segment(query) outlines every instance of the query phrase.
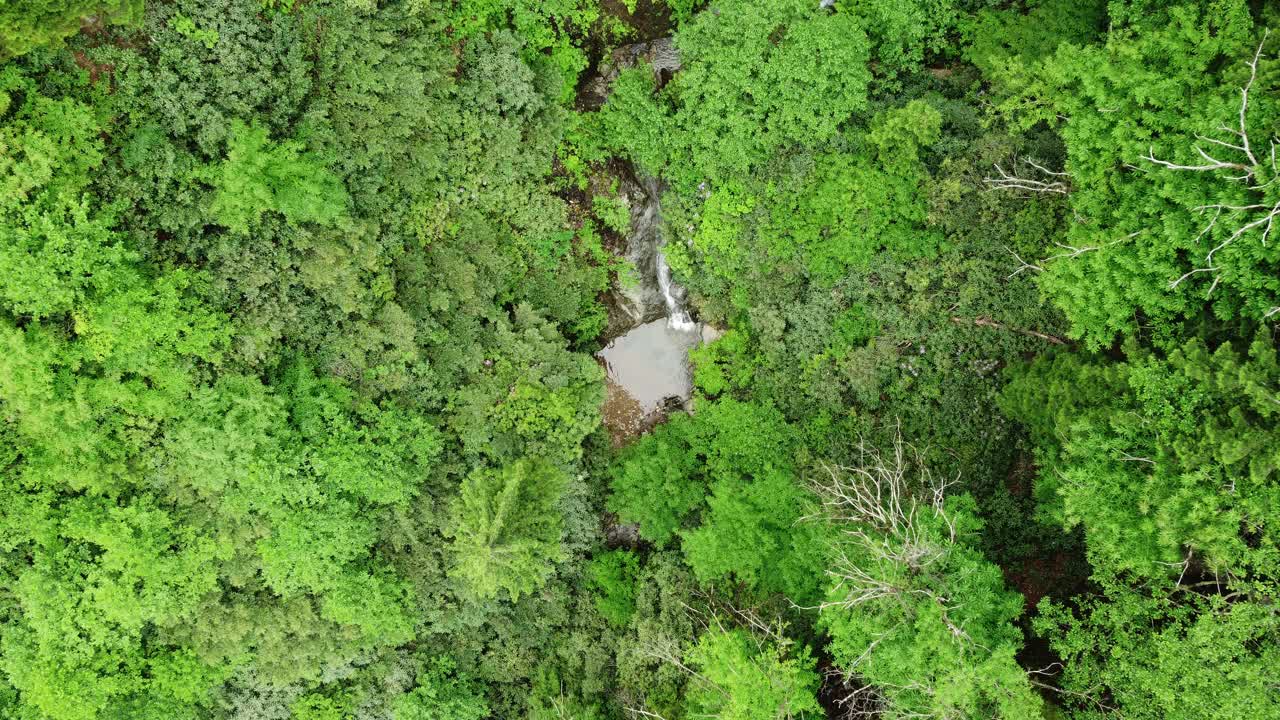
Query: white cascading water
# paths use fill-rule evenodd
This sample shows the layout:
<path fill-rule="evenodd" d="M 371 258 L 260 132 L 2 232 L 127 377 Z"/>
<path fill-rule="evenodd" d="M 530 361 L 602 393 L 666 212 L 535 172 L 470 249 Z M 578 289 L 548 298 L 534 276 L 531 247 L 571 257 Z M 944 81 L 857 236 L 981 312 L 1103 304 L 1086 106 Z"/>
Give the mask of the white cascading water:
<path fill-rule="evenodd" d="M 637 236 L 646 239 L 652 250 L 656 283 L 666 308 L 667 322 L 669 328 L 683 332 L 689 332 L 699 328 L 683 305 L 684 289 L 672 282 L 671 270 L 663 251 L 664 240 L 661 228 L 662 223 L 660 201 L 662 186 L 656 178 L 648 177 L 640 181 L 644 190 L 645 204 L 635 221 L 633 229 Z"/>
<path fill-rule="evenodd" d="M 692 392 L 692 379 L 687 355 L 703 338 L 701 325 L 693 320 L 685 305 L 685 290 L 673 281 L 671 268 L 663 252 L 666 237 L 660 204 L 662 187 L 657 179 L 643 177 L 623 177 L 622 192 L 630 207 L 631 228 L 626 238 L 625 260 L 635 269 L 635 282 L 615 284 L 616 309 L 625 314 L 625 332 L 614 337 L 597 355 L 604 364 L 608 377 L 608 398 L 604 407 L 605 423 L 615 432 L 627 437 L 644 430 L 649 419 L 689 400 Z"/>
<path fill-rule="evenodd" d="M 697 330 L 697 323 L 693 321 L 677 294 L 682 293 L 682 289 L 674 286 L 671 277 L 671 270 L 660 247 L 656 254 L 656 274 L 659 287 L 667 308 L 667 318 L 668 326 L 675 330 L 687 332 Z"/>

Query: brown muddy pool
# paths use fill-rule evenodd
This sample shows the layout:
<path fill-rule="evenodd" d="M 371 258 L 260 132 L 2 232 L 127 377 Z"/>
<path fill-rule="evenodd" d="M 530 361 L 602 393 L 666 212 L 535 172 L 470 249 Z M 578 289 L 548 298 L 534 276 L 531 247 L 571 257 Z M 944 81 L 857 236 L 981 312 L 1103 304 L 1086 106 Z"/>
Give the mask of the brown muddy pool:
<path fill-rule="evenodd" d="M 649 429 L 660 420 L 671 398 L 677 404 L 683 404 L 691 396 L 692 380 L 687 353 L 701 343 L 703 334 L 699 325 L 673 327 L 666 317 L 636 327 L 611 342 L 596 355 L 607 372 L 607 395 L 603 412 L 603 419 L 616 444 L 622 444 Z"/>

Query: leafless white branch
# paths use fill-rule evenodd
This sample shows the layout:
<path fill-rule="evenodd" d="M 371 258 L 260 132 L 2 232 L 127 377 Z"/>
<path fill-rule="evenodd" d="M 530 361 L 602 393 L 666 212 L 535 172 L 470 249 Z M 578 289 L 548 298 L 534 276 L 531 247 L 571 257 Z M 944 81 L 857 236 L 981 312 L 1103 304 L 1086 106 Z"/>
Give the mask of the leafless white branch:
<path fill-rule="evenodd" d="M 646 710 L 630 707 L 625 707 L 624 710 L 638 716 L 653 718 L 656 720 L 667 720 L 663 716 Z"/>
<path fill-rule="evenodd" d="M 1264 31 L 1264 35 L 1258 46 L 1252 59 L 1247 63 L 1251 71 L 1249 80 L 1241 90 L 1242 99 L 1239 114 L 1239 129 L 1237 133 L 1241 140 L 1243 151 L 1249 159 L 1252 166 L 1260 165 L 1257 159 L 1253 154 L 1249 140 L 1246 120 L 1249 101 L 1249 93 L 1256 79 L 1258 65 L 1264 46 L 1269 35 L 1269 28 Z"/>
<path fill-rule="evenodd" d="M 1260 173 L 1266 175 L 1267 169 L 1255 152 L 1248 125 L 1248 116 L 1251 94 L 1258 75 L 1258 66 L 1270 32 L 1267 28 L 1252 57 L 1245 63 L 1250 71 L 1249 78 L 1241 89 L 1236 128 L 1221 124 L 1217 130 L 1232 136 L 1231 141 L 1195 134 L 1198 144 L 1191 146 L 1203 164 L 1185 164 L 1157 158 L 1152 147 L 1143 159 L 1161 168 L 1177 172 L 1208 172 L 1227 170 L 1239 172 L 1223 178 L 1230 182 L 1244 182 L 1251 192 L 1262 191 L 1280 179 L 1276 155 L 1277 141 L 1274 137 L 1267 140 L 1270 177 L 1263 182 Z M 1175 289 L 1185 281 L 1199 274 L 1210 274 L 1213 279 L 1206 297 L 1210 296 L 1220 283 L 1223 267 L 1213 261 L 1215 255 L 1249 233 L 1260 230 L 1260 242 L 1266 246 L 1280 214 L 1280 202 L 1248 204 L 1215 203 L 1194 208 L 1200 214 L 1213 209 L 1213 216 L 1200 230 L 1193 242 L 1197 244 L 1214 234 L 1221 218 L 1228 217 L 1238 224 L 1232 232 L 1206 253 L 1202 266 L 1194 268 L 1170 282 L 1169 289 Z M 1226 159 L 1209 153 L 1201 144 L 1215 146 L 1240 156 L 1234 159 Z M 1256 211 L 1261 211 L 1261 216 L 1253 216 Z M 1272 309 L 1263 319 L 1271 317 Z"/>
<path fill-rule="evenodd" d="M 1021 162 L 1040 174 L 1043 179 L 1020 175 L 1016 160 L 1011 174 L 999 164 L 994 165 L 997 177 L 985 177 L 984 182 L 993 189 L 1017 191 L 1031 193 L 1045 193 L 1067 195 L 1071 190 L 1068 173 L 1051 171 L 1030 157 L 1023 157 Z M 1066 178 L 1065 181 L 1054 178 Z"/>
<path fill-rule="evenodd" d="M 1170 282 L 1170 289 L 1174 289 L 1184 281 L 1197 274 L 1207 272 L 1217 272 L 1222 269 L 1218 267 L 1210 267 L 1206 268 L 1196 268 L 1186 273 L 1182 276 Z"/>
<path fill-rule="evenodd" d="M 1027 270 L 1031 270 L 1037 272 L 1043 272 L 1044 268 L 1038 265 L 1026 262 L 1018 253 L 1010 248 L 1004 247 L 1019 263 L 1019 267 L 1007 277 L 1010 279 Z"/>

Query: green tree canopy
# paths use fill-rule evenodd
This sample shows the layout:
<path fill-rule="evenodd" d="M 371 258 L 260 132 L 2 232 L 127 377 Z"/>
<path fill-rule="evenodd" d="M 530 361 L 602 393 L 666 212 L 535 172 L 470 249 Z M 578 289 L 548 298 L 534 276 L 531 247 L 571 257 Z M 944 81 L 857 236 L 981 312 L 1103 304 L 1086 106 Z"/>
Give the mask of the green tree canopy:
<path fill-rule="evenodd" d="M 815 698 L 818 677 L 806 648 L 791 654 L 766 640 L 755 638 L 745 630 L 708 630 L 689 654 L 688 661 L 697 670 L 689 696 L 690 712 L 705 713 L 730 720 L 767 720 L 773 718 L 797 719 L 820 717 L 822 712 Z"/>
<path fill-rule="evenodd" d="M 513 599 L 537 589 L 553 571 L 555 562 L 564 559 L 561 544 L 562 521 L 559 504 L 566 482 L 564 472 L 544 460 L 523 459 L 500 470 L 477 470 L 464 480 L 448 534 L 454 538 L 455 568 L 451 571 L 481 598 L 493 597 L 502 589 Z"/>
<path fill-rule="evenodd" d="M 25 0 L 6 4 L 0 11 L 0 57 L 10 57 L 26 53 L 40 46 L 57 42 L 75 33 L 86 23 L 135 23 L 141 18 L 143 0 Z"/>
<path fill-rule="evenodd" d="M 1275 203 L 1273 169 L 1265 158 L 1265 129 L 1274 124 L 1275 108 L 1268 95 L 1274 49 L 1255 29 L 1245 2 L 1173 4 L 1150 13 L 1138 12 L 1115 24 L 1103 45 L 1062 43 L 1055 53 L 1033 63 L 1034 77 L 1018 81 L 1006 107 L 1027 124 L 1039 121 L 1058 122 L 1067 153 L 1065 170 L 1071 181 L 1070 203 L 1076 218 L 1063 242 L 1043 247 L 1041 285 L 1073 321 L 1073 334 L 1094 348 L 1108 344 L 1118 332 L 1134 332 L 1136 313 L 1149 318 L 1159 332 L 1168 332 L 1168 323 L 1197 315 L 1208 303 L 1219 317 L 1261 318 L 1280 303 L 1276 285 L 1274 245 L 1266 242 L 1269 214 Z"/>
<path fill-rule="evenodd" d="M 881 698 L 888 717 L 931 715 L 965 717 L 1039 718 L 1042 706 L 1014 657 L 1022 645 L 1021 633 L 1012 623 L 1022 610 L 1022 598 L 1005 589 L 1002 574 L 972 544 L 982 526 L 971 497 L 964 495 L 944 498 L 947 482 L 930 474 L 920 455 L 899 438 L 889 453 L 865 447 L 859 467 L 829 467 L 815 487 L 823 501 L 826 519 L 839 531 L 830 553 L 830 587 L 818 621 L 831 636 L 830 650 L 839 667 L 866 680 Z"/>

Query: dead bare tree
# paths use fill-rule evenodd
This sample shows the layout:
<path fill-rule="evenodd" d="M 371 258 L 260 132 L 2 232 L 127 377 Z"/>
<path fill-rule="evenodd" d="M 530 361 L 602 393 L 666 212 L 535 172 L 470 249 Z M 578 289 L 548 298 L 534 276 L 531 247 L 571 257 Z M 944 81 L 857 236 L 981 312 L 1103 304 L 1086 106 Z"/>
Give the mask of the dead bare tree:
<path fill-rule="evenodd" d="M 678 643 L 672 639 L 667 639 L 666 643 L 650 642 L 642 644 L 641 651 L 645 656 L 653 660 L 672 665 L 703 686 L 714 690 L 723 696 L 729 698 L 728 692 L 708 678 L 694 670 L 684 663 L 684 654 Z"/>
<path fill-rule="evenodd" d="M 623 708 L 624 710 L 636 716 L 641 717 L 653 718 L 655 720 L 667 720 L 663 716 L 643 709 L 628 706 Z"/>
<path fill-rule="evenodd" d="M 1240 90 L 1241 96 L 1236 128 L 1223 124 L 1217 129 L 1232 139 L 1226 140 L 1197 134 L 1193 149 L 1198 158 L 1196 164 L 1184 164 L 1156 157 L 1152 147 L 1142 159 L 1162 169 L 1177 172 L 1207 173 L 1230 172 L 1224 179 L 1229 182 L 1243 184 L 1249 192 L 1261 192 L 1280 179 L 1280 168 L 1277 164 L 1276 149 L 1279 141 L 1274 136 L 1268 140 L 1269 149 L 1260 159 L 1258 145 L 1251 140 L 1248 119 L 1251 92 L 1258 76 L 1258 67 L 1269 32 L 1268 28 L 1247 65 L 1250 70 L 1249 79 Z M 1280 201 L 1246 204 L 1216 203 L 1198 206 L 1193 210 L 1201 215 L 1212 212 L 1211 217 L 1195 238 L 1196 243 L 1210 235 L 1224 218 L 1236 225 L 1229 235 L 1206 253 L 1203 264 L 1170 281 L 1170 290 L 1197 275 L 1210 273 L 1213 280 L 1208 293 L 1212 293 L 1219 283 L 1222 267 L 1215 262 L 1215 255 L 1249 233 L 1261 230 L 1261 243 L 1265 246 L 1280 215 Z M 1280 309 L 1276 307 L 1264 316 L 1269 317 Z M 1214 146 L 1207 150 L 1204 145 Z"/>
<path fill-rule="evenodd" d="M 918 450 L 903 440 L 899 429 L 895 434 L 891 455 L 887 457 L 877 449 L 861 441 L 858 448 L 861 462 L 857 467 L 823 465 L 827 476 L 811 485 L 822 502 L 826 518 L 845 526 L 844 533 L 864 544 L 882 548 L 874 554 L 889 553 L 889 558 L 917 569 L 929 564 L 936 558 L 937 550 L 917 523 L 922 503 L 916 495 L 924 496 L 924 509 L 943 519 L 951 531 L 950 543 L 955 541 L 955 526 L 946 516 L 943 508 L 945 489 L 956 481 L 934 478 Z M 874 537 L 866 532 L 868 528 L 876 531 Z"/>
<path fill-rule="evenodd" d="M 690 592 L 705 603 L 708 609 L 704 611 L 696 609 L 685 603 L 681 603 L 687 613 L 704 629 L 708 629 L 713 625 L 723 632 L 724 628 L 718 614 L 724 612 L 737 626 L 751 630 L 751 635 L 759 650 L 763 650 L 765 641 L 771 641 L 777 648 L 786 648 L 795 642 L 785 634 L 786 622 L 780 617 L 766 618 L 762 611 L 754 607 L 742 607 L 726 598 L 718 596 L 704 589 L 694 588 Z"/>
<path fill-rule="evenodd" d="M 1092 704 L 1100 712 L 1105 714 L 1115 712 L 1116 708 L 1105 703 L 1101 698 L 1105 688 L 1101 685 L 1096 685 L 1082 691 L 1078 691 L 1062 688 L 1058 682 L 1048 683 L 1038 680 L 1036 676 L 1043 676 L 1056 681 L 1065 668 L 1061 662 L 1054 662 L 1042 668 L 1027 670 L 1028 680 L 1033 686 Z"/>
<path fill-rule="evenodd" d="M 829 694 L 834 697 L 833 703 L 839 713 L 837 717 L 841 720 L 871 720 L 881 717 L 888 703 L 880 688 L 874 685 L 861 682 L 848 671 L 832 667 L 824 670 L 824 684 Z"/>
<path fill-rule="evenodd" d="M 985 177 L 984 182 L 992 189 L 1034 194 L 1053 194 L 1068 195 L 1071 190 L 1069 175 L 1064 172 L 1053 172 L 1030 157 L 1024 157 L 1014 161 L 1012 173 L 1007 171 L 999 164 L 994 165 L 997 175 L 993 177 Z M 1019 164 L 1025 167 L 1019 168 Z"/>
<path fill-rule="evenodd" d="M 955 522 L 945 514 L 945 489 L 954 482 L 933 477 L 917 449 L 905 442 L 897 431 L 890 456 L 864 443 L 859 446 L 861 462 L 857 467 L 824 466 L 826 476 L 812 485 L 822 502 L 823 518 L 840 526 L 846 543 L 834 548 L 835 561 L 827 573 L 835 580 L 832 599 L 820 604 L 816 609 L 850 608 L 872 601 L 910 596 L 925 597 L 938 605 L 944 622 L 957 641 L 971 641 L 970 635 L 950 619 L 951 600 L 920 584 L 911 582 L 908 576 L 918 576 L 947 556 L 957 540 Z M 939 538 L 924 527 L 921 513 L 931 513 L 947 527 L 947 537 Z M 864 653 L 863 658 L 877 645 L 877 640 Z M 849 557 L 852 548 L 856 559 Z"/>
<path fill-rule="evenodd" d="M 1042 340 L 1055 345 L 1068 345 L 1068 341 L 1062 338 L 1032 330 L 1009 326 L 985 317 L 967 318 L 956 316 L 950 316 L 950 322 L 961 325 L 971 325 L 1009 331 Z"/>
<path fill-rule="evenodd" d="M 760 657 L 786 652 L 796 642 L 785 634 L 786 622 L 780 618 L 766 620 L 756 608 L 736 606 L 730 601 L 703 590 L 695 589 L 692 594 L 707 603 L 706 609 L 696 608 L 687 603 L 681 603 L 684 610 L 701 629 L 702 633 L 726 634 L 736 629 L 745 630 L 747 637 L 755 643 L 757 656 L 749 659 L 750 665 L 771 683 L 777 679 L 771 674 L 771 668 L 759 662 Z M 727 689 L 706 675 L 690 667 L 685 661 L 685 651 L 678 640 L 668 637 L 661 642 L 650 641 L 640 644 L 640 651 L 646 658 L 670 665 L 687 675 L 690 681 L 721 696 L 728 702 L 734 698 Z M 660 715 L 639 707 L 627 706 L 623 708 L 635 716 L 665 720 Z M 777 720 L 796 720 L 789 708 L 778 708 Z M 704 715 L 697 715 L 693 717 L 715 717 Z"/>
<path fill-rule="evenodd" d="M 1011 279 L 1025 271 L 1030 270 L 1036 272 L 1043 272 L 1044 268 L 1038 264 L 1028 262 L 1021 257 L 1018 253 L 1005 245 L 1005 250 L 1010 253 L 1019 265 L 1017 269 L 1006 278 Z"/>

